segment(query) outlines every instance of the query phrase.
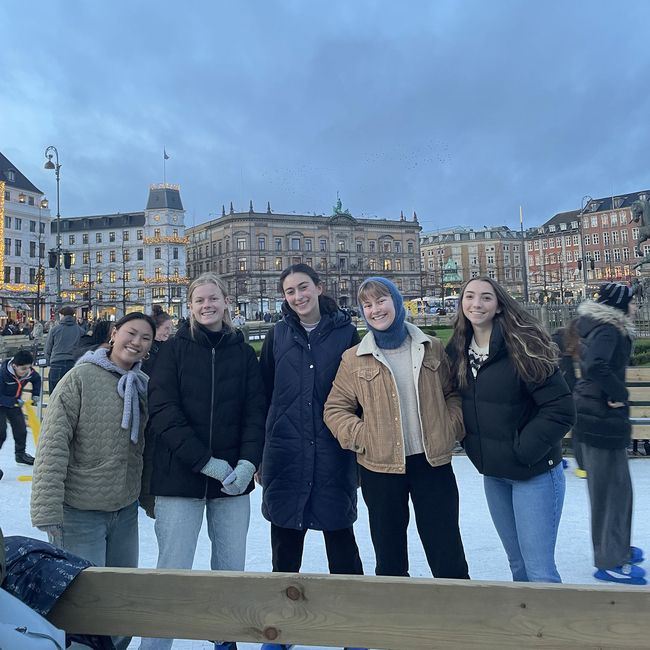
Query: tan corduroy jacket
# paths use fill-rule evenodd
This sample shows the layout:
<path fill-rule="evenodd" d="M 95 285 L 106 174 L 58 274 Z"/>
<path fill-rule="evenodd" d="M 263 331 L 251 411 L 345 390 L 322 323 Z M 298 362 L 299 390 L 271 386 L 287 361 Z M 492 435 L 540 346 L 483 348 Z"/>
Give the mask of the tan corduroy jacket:
<path fill-rule="evenodd" d="M 345 352 L 324 410 L 324 421 L 344 449 L 356 451 L 358 463 L 370 470 L 385 473 L 405 473 L 404 439 L 401 426 L 400 407 L 394 377 L 374 339 L 373 333 L 369 332 L 359 345 Z M 424 450 L 428 461 L 434 467 L 450 462 L 452 451 L 456 441 L 464 437 L 460 396 L 454 391 L 448 359 L 440 341 L 425 334 L 412 324 L 406 323 L 411 340 L 411 347 Z"/>

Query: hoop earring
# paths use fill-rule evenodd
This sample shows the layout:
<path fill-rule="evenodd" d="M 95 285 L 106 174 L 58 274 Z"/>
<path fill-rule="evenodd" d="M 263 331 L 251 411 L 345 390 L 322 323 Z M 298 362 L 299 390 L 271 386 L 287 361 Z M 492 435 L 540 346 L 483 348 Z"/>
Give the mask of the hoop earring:
<path fill-rule="evenodd" d="M 150 356 L 150 352 L 146 352 L 148 353 L 143 357 L 143 360 L 147 360 L 149 359 L 151 355 Z"/>
<path fill-rule="evenodd" d="M 112 351 L 114 345 L 114 341 L 112 338 L 109 342 L 109 346 Z"/>

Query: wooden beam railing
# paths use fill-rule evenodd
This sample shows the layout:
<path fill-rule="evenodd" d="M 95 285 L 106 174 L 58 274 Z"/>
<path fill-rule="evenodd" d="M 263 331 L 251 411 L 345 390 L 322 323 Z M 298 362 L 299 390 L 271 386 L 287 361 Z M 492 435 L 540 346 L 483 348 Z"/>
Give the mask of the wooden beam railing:
<path fill-rule="evenodd" d="M 645 612 L 650 611 L 650 587 L 592 586 L 326 575 L 94 568 L 82 572 L 52 610 L 50 620 L 65 631 L 79 633 L 284 643 L 386 649 L 512 650 L 541 649 L 650 649 Z"/>

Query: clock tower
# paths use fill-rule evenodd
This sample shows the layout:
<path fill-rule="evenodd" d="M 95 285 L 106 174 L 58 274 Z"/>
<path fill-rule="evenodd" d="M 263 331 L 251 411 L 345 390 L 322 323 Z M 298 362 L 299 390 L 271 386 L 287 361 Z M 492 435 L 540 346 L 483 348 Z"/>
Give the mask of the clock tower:
<path fill-rule="evenodd" d="M 146 274 L 145 281 L 149 294 L 147 302 L 159 304 L 166 311 L 176 317 L 183 315 L 188 281 L 186 274 L 186 249 L 187 239 L 185 235 L 184 212 L 178 185 L 165 183 L 151 185 L 145 213 L 144 244 L 144 254 L 146 265 Z"/>

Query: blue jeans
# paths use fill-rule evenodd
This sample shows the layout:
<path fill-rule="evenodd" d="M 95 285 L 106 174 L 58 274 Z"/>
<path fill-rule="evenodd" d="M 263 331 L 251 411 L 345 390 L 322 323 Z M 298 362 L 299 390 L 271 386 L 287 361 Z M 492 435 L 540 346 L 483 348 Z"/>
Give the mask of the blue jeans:
<path fill-rule="evenodd" d="M 514 581 L 545 582 L 561 582 L 554 558 L 558 529 L 563 505 L 565 490 L 565 479 L 562 464 L 546 472 L 527 480 L 514 480 L 484 476 L 484 489 L 491 516 L 502 543 L 506 551 Z"/>
<path fill-rule="evenodd" d="M 159 548 L 157 568 L 191 569 L 204 514 L 206 512 L 208 533 L 212 545 L 211 566 L 212 570 L 243 571 L 245 567 L 246 541 L 250 516 L 250 495 L 241 496 L 210 499 L 197 499 L 182 497 L 165 497 L 157 496 L 155 502 L 155 530 Z M 143 638 L 139 650 L 166 650 L 172 647 L 173 639 Z"/>
<path fill-rule="evenodd" d="M 111 512 L 91 510 L 81 510 L 64 505 L 63 516 L 63 548 L 87 560 L 100 567 L 137 567 L 139 548 L 138 525 L 138 504 L 134 503 L 119 510 Z"/>

